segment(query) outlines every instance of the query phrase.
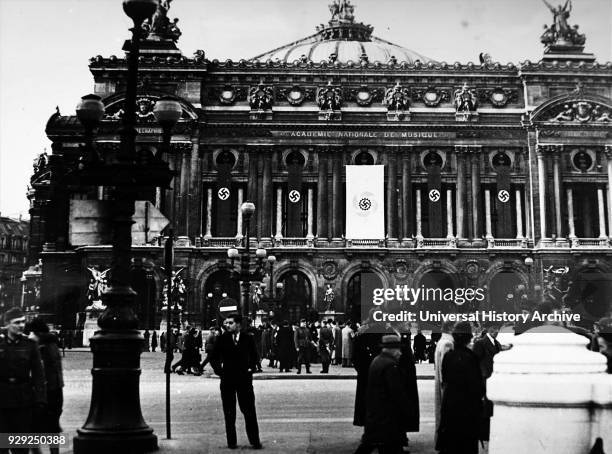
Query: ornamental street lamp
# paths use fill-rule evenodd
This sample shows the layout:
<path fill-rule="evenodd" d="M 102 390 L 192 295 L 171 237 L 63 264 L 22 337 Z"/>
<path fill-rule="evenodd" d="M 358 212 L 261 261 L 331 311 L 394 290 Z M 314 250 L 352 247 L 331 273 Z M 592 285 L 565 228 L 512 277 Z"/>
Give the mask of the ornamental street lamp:
<path fill-rule="evenodd" d="M 74 439 L 74 453 L 149 452 L 158 449 L 157 438 L 142 416 L 139 396 L 140 358 L 144 339 L 138 330 L 138 320 L 133 311 L 133 305 L 136 294 L 130 285 L 131 247 L 131 230 L 136 191 L 153 187 L 167 187 L 171 177 L 168 165 L 160 160 L 151 161 L 143 156 L 137 156 L 135 149 L 136 128 L 135 121 L 139 48 L 143 21 L 156 11 L 158 0 L 123 0 L 123 9 L 133 21 L 132 37 L 129 49 L 123 122 L 120 130 L 121 146 L 116 159 L 107 163 L 96 159 L 82 161 L 76 174 L 76 184 L 80 186 L 101 186 L 114 187 L 112 208 L 113 222 L 112 251 L 112 262 L 109 286 L 102 296 L 106 308 L 98 320 L 99 329 L 90 340 L 93 355 L 92 384 L 92 395 L 89 414 L 85 423 Z M 100 118 L 100 106 L 97 100 L 86 96 L 76 111 L 86 130 L 94 128 L 90 122 Z"/>

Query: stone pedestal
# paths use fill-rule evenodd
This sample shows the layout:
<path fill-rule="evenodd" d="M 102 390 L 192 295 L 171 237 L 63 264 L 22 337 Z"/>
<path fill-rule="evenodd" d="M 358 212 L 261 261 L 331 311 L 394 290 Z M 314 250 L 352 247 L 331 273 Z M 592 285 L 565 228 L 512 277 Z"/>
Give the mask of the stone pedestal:
<path fill-rule="evenodd" d="M 489 454 L 538 453 L 542 454 L 573 453 L 588 453 L 593 446 L 597 437 L 603 437 L 605 447 L 612 447 L 612 381 L 606 373 L 606 360 L 604 355 L 586 350 L 587 339 L 564 328 L 555 326 L 540 326 L 513 338 L 513 348 L 497 355 L 494 360 L 494 372 L 487 384 L 488 398 L 494 402 L 494 415 L 492 419 L 489 449 Z"/>
<path fill-rule="evenodd" d="M 259 309 L 261 310 L 256 311 L 254 315 L 254 319 L 253 323 L 254 327 L 258 327 L 263 324 L 265 318 L 269 317 L 266 311 Z"/>
<path fill-rule="evenodd" d="M 86 317 L 83 329 L 83 347 L 89 347 L 89 339 L 94 335 L 96 331 L 100 330 L 98 323 L 98 318 L 104 309 L 103 305 L 101 308 L 89 306 L 85 311 Z"/>
<path fill-rule="evenodd" d="M 336 320 L 341 317 L 344 316 L 344 312 L 339 312 L 332 310 L 325 310 L 327 311 L 319 312 L 319 319 L 320 321 L 325 320 Z"/>

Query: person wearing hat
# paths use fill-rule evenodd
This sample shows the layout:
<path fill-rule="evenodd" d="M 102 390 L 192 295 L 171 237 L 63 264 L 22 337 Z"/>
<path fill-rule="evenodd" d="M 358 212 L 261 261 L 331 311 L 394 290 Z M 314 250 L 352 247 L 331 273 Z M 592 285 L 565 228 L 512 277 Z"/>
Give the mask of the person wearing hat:
<path fill-rule="evenodd" d="M 45 380 L 40 353 L 36 342 L 27 338 L 23 333 L 26 321 L 25 316 L 20 308 L 11 308 L 4 315 L 5 328 L 0 331 L 0 433 L 23 433 L 32 432 L 33 408 L 42 406 L 46 403 Z M 22 452 L 27 453 L 29 449 L 21 450 L 13 450 L 13 452 Z"/>
<path fill-rule="evenodd" d="M 457 322 L 453 330 L 453 349 L 446 353 L 442 362 L 442 382 L 444 387 L 436 448 L 442 454 L 478 454 L 479 450 L 478 444 L 482 411 L 482 400 L 485 394 L 484 381 L 481 372 L 479 358 L 467 347 L 472 338 L 472 330 L 470 322 Z"/>
<path fill-rule="evenodd" d="M 405 438 L 405 422 L 408 417 L 409 399 L 399 363 L 401 355 L 401 338 L 395 334 L 382 336 L 381 351 L 374 359 L 369 368 L 366 395 L 366 403 L 367 409 L 364 430 L 361 443 L 354 454 L 367 454 L 377 449 L 380 454 L 401 453 Z"/>
<path fill-rule="evenodd" d="M 304 363 L 307 374 L 311 374 L 310 367 L 311 353 L 312 339 L 310 330 L 306 325 L 306 319 L 300 319 L 300 325 L 296 330 L 294 334 L 294 343 L 298 354 L 297 363 L 297 374 L 301 374 L 301 367 Z"/>
<path fill-rule="evenodd" d="M 473 351 L 479 359 L 481 372 L 484 382 L 486 395 L 486 382 L 493 372 L 493 359 L 502 349 L 501 344 L 497 340 L 497 336 L 501 325 L 494 323 L 490 323 L 486 325 L 481 337 L 474 341 Z M 481 428 L 480 440 L 485 441 L 489 441 L 490 429 L 490 419 L 493 414 L 493 403 L 485 396 L 483 403 L 483 413 L 481 421 Z"/>

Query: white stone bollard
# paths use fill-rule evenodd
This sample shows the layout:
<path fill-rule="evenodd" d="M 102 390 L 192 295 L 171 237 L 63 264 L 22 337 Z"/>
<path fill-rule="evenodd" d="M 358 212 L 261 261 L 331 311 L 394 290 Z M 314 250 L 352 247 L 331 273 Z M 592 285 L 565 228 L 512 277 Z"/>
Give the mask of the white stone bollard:
<path fill-rule="evenodd" d="M 597 437 L 603 438 L 605 452 L 612 452 L 612 375 L 606 374 L 606 359 L 602 354 L 586 350 L 587 339 L 562 327 L 546 325 L 532 329 L 513 338 L 513 348 L 494 356 L 494 373 L 487 383 L 487 395 L 494 403 L 494 413 L 491 423 L 489 454 L 537 453 L 542 454 L 588 454 Z"/>

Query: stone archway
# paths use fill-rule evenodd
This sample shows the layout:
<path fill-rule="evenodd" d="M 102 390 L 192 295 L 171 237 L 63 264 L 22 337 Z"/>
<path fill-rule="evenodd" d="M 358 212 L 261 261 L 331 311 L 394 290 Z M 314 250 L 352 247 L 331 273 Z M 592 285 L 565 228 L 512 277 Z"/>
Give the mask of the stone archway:
<path fill-rule="evenodd" d="M 314 304 L 312 284 L 307 275 L 301 271 L 293 269 L 285 272 L 280 275 L 277 282 L 284 284 L 280 293 L 280 301 L 278 309 L 279 317 L 282 320 L 298 321 L 302 318 L 318 318 Z"/>
<path fill-rule="evenodd" d="M 376 273 L 372 271 L 367 271 L 359 270 L 352 275 L 348 280 L 346 286 L 344 311 L 347 318 L 354 322 L 361 321 L 367 319 L 367 313 L 371 306 L 370 301 L 366 301 L 367 295 L 371 295 L 374 288 L 386 288 L 381 277 Z"/>
<path fill-rule="evenodd" d="M 218 269 L 208 276 L 205 282 L 203 298 L 201 298 L 201 304 L 202 328 L 207 328 L 217 323 L 218 317 L 218 305 L 222 298 L 228 297 L 240 302 L 240 288 L 238 280 L 233 277 L 231 271 L 227 269 Z"/>
<path fill-rule="evenodd" d="M 521 276 L 517 272 L 511 271 L 501 270 L 493 276 L 489 282 L 488 291 L 489 308 L 498 312 L 519 312 L 526 303 L 519 300 L 528 297 L 525 284 Z"/>

